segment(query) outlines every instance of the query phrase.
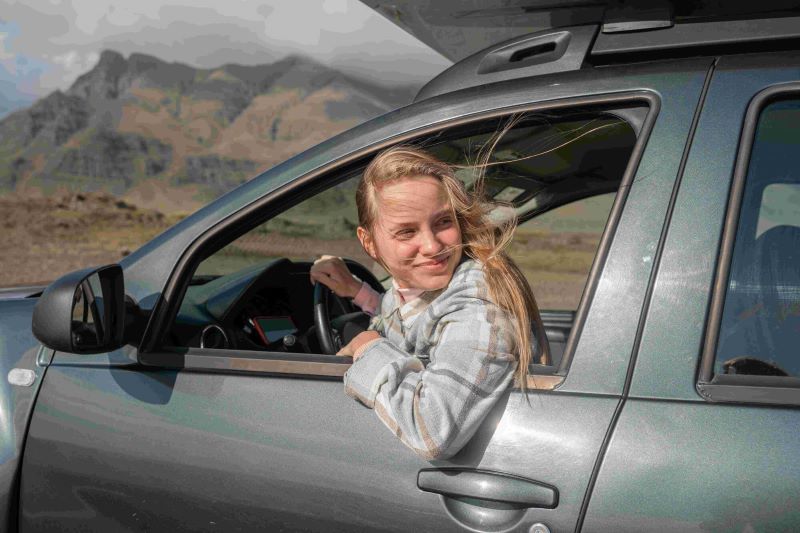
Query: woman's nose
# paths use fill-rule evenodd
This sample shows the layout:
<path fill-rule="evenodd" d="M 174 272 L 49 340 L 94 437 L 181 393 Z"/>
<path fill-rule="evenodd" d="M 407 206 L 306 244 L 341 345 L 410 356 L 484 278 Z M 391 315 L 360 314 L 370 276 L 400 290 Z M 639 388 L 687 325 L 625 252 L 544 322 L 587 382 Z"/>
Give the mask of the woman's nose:
<path fill-rule="evenodd" d="M 434 232 L 430 230 L 422 231 L 422 237 L 421 250 L 423 254 L 428 256 L 437 254 L 443 249 L 443 245 Z"/>

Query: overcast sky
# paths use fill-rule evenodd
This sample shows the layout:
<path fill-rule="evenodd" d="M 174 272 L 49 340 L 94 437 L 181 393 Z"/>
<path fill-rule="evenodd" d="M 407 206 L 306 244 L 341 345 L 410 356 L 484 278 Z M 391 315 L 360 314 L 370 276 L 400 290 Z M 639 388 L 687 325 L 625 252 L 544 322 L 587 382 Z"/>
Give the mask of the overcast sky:
<path fill-rule="evenodd" d="M 40 97 L 56 89 L 67 89 L 76 78 L 94 65 L 103 49 L 117 50 L 127 56 L 133 52 L 151 54 L 168 61 L 176 61 L 206 68 L 232 63 L 252 65 L 272 62 L 291 53 L 302 53 L 321 62 L 381 83 L 423 83 L 448 66 L 450 62 L 356 0 L 24 0 L 0 0 L 0 98 L 10 101 Z"/>

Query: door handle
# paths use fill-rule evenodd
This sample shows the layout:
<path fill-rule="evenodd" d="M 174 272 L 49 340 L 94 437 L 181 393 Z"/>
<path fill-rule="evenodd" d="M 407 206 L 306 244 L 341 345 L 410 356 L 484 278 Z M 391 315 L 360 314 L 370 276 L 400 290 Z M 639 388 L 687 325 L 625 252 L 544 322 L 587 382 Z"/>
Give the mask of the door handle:
<path fill-rule="evenodd" d="M 552 509 L 558 505 L 558 490 L 547 484 L 508 474 L 473 469 L 445 468 L 443 469 L 424 469 L 418 472 L 417 487 L 423 491 L 441 494 L 448 497 L 472 498 L 497 502 L 501 502 L 523 507 L 547 508 Z"/>

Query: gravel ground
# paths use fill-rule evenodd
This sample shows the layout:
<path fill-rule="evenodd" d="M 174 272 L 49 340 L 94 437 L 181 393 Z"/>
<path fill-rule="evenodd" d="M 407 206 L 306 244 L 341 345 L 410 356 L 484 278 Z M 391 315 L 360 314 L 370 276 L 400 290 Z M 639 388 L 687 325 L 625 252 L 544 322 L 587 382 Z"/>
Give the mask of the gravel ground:
<path fill-rule="evenodd" d="M 139 209 L 110 195 L 99 193 L 78 193 L 57 197 L 36 198 L 16 195 L 0 196 L 0 287 L 49 282 L 70 271 L 89 266 L 113 263 L 169 226 L 172 222 L 159 211 Z"/>

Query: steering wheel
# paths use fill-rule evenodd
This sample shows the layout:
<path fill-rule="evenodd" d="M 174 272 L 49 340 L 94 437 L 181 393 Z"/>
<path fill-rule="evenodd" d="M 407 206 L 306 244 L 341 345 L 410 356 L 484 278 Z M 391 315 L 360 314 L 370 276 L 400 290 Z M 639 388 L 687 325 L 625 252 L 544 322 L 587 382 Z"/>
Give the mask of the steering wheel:
<path fill-rule="evenodd" d="M 332 327 L 330 318 L 329 303 L 332 299 L 332 291 L 326 286 L 318 282 L 314 284 L 313 301 L 313 312 L 315 328 L 321 351 L 325 354 L 335 355 L 343 345 L 342 335 Z M 361 264 L 345 258 L 346 264 L 351 273 L 367 283 L 377 291 L 383 292 L 383 287 L 380 282 L 371 271 Z"/>
<path fill-rule="evenodd" d="M 314 286 L 313 299 L 313 313 L 317 336 L 322 353 L 335 355 L 342 346 L 342 342 L 340 334 L 331 327 L 329 316 L 330 316 L 328 305 L 332 291 L 326 286 L 317 281 Z"/>

